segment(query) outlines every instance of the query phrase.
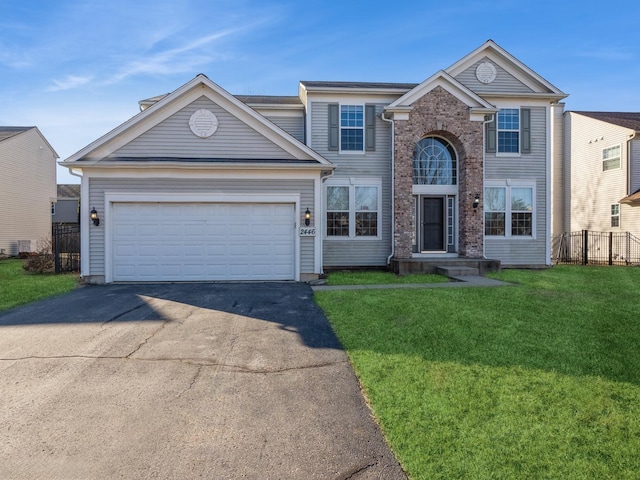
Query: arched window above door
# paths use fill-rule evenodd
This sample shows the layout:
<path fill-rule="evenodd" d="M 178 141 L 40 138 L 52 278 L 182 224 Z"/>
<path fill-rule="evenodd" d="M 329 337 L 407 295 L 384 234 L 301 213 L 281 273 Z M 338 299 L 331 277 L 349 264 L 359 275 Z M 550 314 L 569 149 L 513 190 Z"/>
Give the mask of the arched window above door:
<path fill-rule="evenodd" d="M 426 137 L 417 142 L 414 148 L 413 161 L 413 185 L 457 185 L 457 157 L 455 151 L 451 145 L 443 139 L 436 137 Z"/>

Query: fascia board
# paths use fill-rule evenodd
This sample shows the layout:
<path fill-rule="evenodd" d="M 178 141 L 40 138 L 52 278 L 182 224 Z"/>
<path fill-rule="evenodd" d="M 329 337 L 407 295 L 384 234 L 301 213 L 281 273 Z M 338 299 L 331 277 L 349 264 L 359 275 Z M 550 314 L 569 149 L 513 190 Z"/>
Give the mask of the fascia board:
<path fill-rule="evenodd" d="M 502 99 L 514 100 L 516 99 L 529 100 L 546 103 L 550 101 L 557 102 L 567 97 L 567 94 L 533 93 L 492 93 L 490 94 L 483 94 L 483 97 L 488 100 L 495 103 Z"/>
<path fill-rule="evenodd" d="M 321 164 L 309 162 L 309 164 L 273 163 L 266 161 L 263 163 L 240 163 L 228 162 L 212 163 L 200 162 L 142 161 L 138 162 L 134 161 L 129 161 L 126 163 L 106 160 L 98 163 L 72 162 L 58 162 L 59 165 L 84 171 L 113 170 L 151 170 L 155 172 L 159 170 L 205 170 L 209 171 L 214 170 L 245 171 L 256 170 L 296 170 L 311 171 L 316 170 L 321 171 L 334 170 L 336 167 L 332 164 Z"/>
<path fill-rule="evenodd" d="M 541 85 L 555 94 L 567 96 L 566 94 L 524 64 L 515 57 L 491 40 L 488 41 L 449 67 L 444 70 L 453 77 L 458 75 L 485 56 L 489 58 L 517 79 L 534 91 L 539 91 Z"/>

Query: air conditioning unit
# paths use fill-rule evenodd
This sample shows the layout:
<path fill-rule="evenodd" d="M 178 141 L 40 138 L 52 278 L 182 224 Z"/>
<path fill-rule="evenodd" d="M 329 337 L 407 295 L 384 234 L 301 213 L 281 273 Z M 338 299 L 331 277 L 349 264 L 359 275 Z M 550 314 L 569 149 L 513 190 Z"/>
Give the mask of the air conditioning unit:
<path fill-rule="evenodd" d="M 37 252 L 37 240 L 18 240 L 18 251 L 19 255 L 24 254 L 29 254 Z"/>

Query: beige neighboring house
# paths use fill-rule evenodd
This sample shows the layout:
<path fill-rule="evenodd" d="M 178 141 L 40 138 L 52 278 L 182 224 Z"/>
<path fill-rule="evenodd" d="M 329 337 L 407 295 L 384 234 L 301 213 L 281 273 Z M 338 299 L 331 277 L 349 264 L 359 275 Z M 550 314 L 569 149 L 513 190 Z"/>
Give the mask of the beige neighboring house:
<path fill-rule="evenodd" d="M 0 168 L 2 172 L 0 179 L 0 254 L 17 255 L 21 249 L 35 249 L 38 241 L 51 235 L 51 207 L 56 198 L 56 162 L 58 155 L 37 127 L 14 127 L 0 126 Z"/>
<path fill-rule="evenodd" d="M 587 230 L 601 232 L 628 232 L 640 238 L 640 113 L 615 112 L 567 111 L 564 116 L 565 140 L 564 168 L 557 171 L 554 217 L 554 234 Z"/>

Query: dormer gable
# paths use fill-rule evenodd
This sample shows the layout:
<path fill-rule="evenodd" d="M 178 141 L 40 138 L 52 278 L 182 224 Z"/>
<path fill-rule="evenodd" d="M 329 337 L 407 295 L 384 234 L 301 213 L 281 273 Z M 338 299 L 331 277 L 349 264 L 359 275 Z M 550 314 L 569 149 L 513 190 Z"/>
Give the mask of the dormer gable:
<path fill-rule="evenodd" d="M 444 71 L 441 70 L 421 83 L 385 108 L 385 112 L 393 115 L 393 119 L 398 120 L 406 120 L 415 102 L 439 86 L 468 106 L 470 114 L 470 120 L 477 121 L 484 121 L 486 115 L 494 114 L 497 110 L 494 106 L 466 87 Z"/>

